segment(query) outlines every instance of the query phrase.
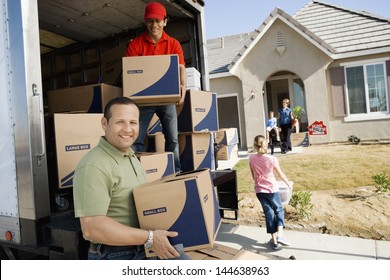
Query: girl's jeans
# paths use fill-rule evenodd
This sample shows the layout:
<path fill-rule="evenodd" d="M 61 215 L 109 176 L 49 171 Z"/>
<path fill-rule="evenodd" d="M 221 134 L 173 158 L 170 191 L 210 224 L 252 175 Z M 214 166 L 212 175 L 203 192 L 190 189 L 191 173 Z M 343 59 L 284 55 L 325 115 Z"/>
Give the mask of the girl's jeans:
<path fill-rule="evenodd" d="M 277 232 L 278 225 L 284 227 L 284 211 L 281 200 L 279 192 L 274 193 L 255 193 L 260 202 L 262 206 L 265 217 L 267 233 L 272 234 Z"/>

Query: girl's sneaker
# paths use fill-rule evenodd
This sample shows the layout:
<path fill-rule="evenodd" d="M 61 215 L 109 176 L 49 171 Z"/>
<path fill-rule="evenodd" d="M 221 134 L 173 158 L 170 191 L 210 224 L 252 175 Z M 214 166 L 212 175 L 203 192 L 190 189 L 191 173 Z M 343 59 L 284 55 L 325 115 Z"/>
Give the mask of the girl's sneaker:
<path fill-rule="evenodd" d="M 285 239 L 281 237 L 277 237 L 277 242 L 281 244 L 286 246 L 290 246 L 292 244 L 286 240 Z"/>
<path fill-rule="evenodd" d="M 280 249 L 280 245 L 277 243 L 275 244 L 273 244 L 272 247 L 274 250 L 279 250 Z"/>

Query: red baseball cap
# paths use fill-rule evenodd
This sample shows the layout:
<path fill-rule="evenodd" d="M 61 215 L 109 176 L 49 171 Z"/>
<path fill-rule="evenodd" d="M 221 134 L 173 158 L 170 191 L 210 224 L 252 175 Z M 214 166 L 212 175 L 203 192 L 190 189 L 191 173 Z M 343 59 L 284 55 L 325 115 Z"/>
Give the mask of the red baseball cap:
<path fill-rule="evenodd" d="M 152 18 L 160 20 L 164 20 L 167 15 L 165 7 L 161 4 L 157 2 L 153 2 L 151 3 L 150 3 L 146 6 L 145 11 L 144 19 L 146 20 Z"/>

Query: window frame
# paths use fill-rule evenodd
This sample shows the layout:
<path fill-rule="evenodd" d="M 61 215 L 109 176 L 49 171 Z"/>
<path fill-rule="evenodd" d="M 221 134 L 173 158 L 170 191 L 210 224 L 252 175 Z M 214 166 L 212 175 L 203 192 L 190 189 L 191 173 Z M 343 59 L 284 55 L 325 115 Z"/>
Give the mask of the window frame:
<path fill-rule="evenodd" d="M 387 79 L 389 73 L 387 73 L 386 62 L 390 58 L 377 58 L 379 59 L 366 60 L 347 63 L 340 64 L 343 68 L 345 80 L 344 85 L 345 97 L 346 115 L 344 118 L 345 122 L 352 121 L 371 120 L 390 119 L 390 102 L 389 104 L 390 97 L 389 95 L 390 91 Z M 374 65 L 378 65 L 378 63 L 382 65 L 384 73 L 384 81 L 385 91 L 386 97 L 387 111 L 377 112 L 370 112 L 369 103 L 368 78 L 367 80 L 367 66 Z M 348 87 L 347 74 L 347 68 L 351 68 L 353 67 L 363 67 L 364 83 L 364 92 L 366 100 L 366 104 L 365 104 L 367 111 L 366 113 L 352 114 L 350 112 L 350 107 Z"/>

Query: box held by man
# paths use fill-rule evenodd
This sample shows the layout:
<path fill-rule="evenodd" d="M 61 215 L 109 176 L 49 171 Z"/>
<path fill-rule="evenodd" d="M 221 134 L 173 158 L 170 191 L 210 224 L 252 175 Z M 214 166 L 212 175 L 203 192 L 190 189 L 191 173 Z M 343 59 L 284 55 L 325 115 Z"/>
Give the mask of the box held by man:
<path fill-rule="evenodd" d="M 133 191 L 140 227 L 143 229 L 163 229 L 171 231 L 175 231 L 180 234 L 170 240 L 172 245 L 182 244 L 185 251 L 212 247 L 221 223 L 218 205 L 209 169 L 205 169 L 171 176 L 146 184 L 140 186 Z M 154 255 L 152 251 L 146 250 L 148 256 Z"/>

